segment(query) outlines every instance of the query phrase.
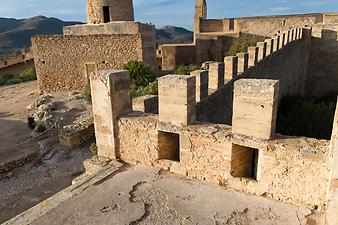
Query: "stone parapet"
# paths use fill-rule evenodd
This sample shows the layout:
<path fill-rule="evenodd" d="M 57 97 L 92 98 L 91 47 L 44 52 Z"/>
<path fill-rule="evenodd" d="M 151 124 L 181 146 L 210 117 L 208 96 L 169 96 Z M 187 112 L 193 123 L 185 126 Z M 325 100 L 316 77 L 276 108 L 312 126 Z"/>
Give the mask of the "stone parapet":
<path fill-rule="evenodd" d="M 196 77 L 192 75 L 189 76 L 185 75 L 167 75 L 158 79 L 159 103 L 159 117 L 160 121 L 172 123 L 172 124 L 183 125 L 194 124 L 196 117 Z"/>
<path fill-rule="evenodd" d="M 242 79 L 235 82 L 234 90 L 233 115 L 232 127 L 233 133 L 256 137 L 256 138 L 269 139 L 273 138 L 275 134 L 276 121 L 279 95 L 279 82 L 274 80 L 254 79 Z"/>
<path fill-rule="evenodd" d="M 214 62 L 209 64 L 209 92 L 212 92 L 224 86 L 224 63 L 222 62 Z"/>
<path fill-rule="evenodd" d="M 239 75 L 247 71 L 248 67 L 248 60 L 249 56 L 248 53 L 239 53 L 236 55 L 238 58 L 238 71 L 237 69 L 238 75 Z"/>
<path fill-rule="evenodd" d="M 95 126 L 95 133 L 98 150 L 98 155 L 112 159 L 119 158 L 118 151 L 118 132 L 117 123 L 118 117 L 131 111 L 131 103 L 129 91 L 130 87 L 130 78 L 127 71 L 119 70 L 100 70 L 91 74 L 91 88 L 93 107 L 93 114 Z"/>
<path fill-rule="evenodd" d="M 238 57 L 236 56 L 229 56 L 224 58 L 225 70 L 224 77 L 225 81 L 225 85 L 229 80 L 231 80 L 237 77 L 238 71 L 237 73 L 238 67 Z"/>
<path fill-rule="evenodd" d="M 203 100 L 208 97 L 208 91 L 209 75 L 208 70 L 196 70 L 191 72 L 191 75 L 194 75 L 196 78 L 196 102 L 199 102 Z"/>
<path fill-rule="evenodd" d="M 258 51 L 259 51 L 258 47 L 248 47 L 248 66 L 249 68 L 255 66 L 257 64 L 258 60 Z"/>

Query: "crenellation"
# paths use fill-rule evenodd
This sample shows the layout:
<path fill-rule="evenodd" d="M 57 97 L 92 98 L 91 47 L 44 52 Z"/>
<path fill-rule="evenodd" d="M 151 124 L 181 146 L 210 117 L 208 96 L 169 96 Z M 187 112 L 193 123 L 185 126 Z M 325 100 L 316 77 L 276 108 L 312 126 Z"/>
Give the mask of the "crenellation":
<path fill-rule="evenodd" d="M 224 58 L 225 71 L 224 76 L 225 80 L 225 84 L 229 81 L 236 78 L 238 73 L 237 71 L 238 69 L 238 57 L 236 56 L 228 56 Z"/>
<path fill-rule="evenodd" d="M 158 79 L 159 105 L 159 117 L 160 121 L 172 123 L 178 125 L 189 125 L 194 123 L 196 119 L 196 77 L 192 75 L 188 76 L 176 75 L 167 75 Z"/>
<path fill-rule="evenodd" d="M 257 64 L 258 60 L 258 54 L 259 48 L 257 47 L 248 47 L 248 66 L 249 68 L 255 66 Z"/>
<path fill-rule="evenodd" d="M 274 50 L 274 46 L 276 43 L 275 44 L 276 39 L 272 38 L 271 39 L 267 39 L 265 40 L 266 44 L 266 55 L 267 57 L 271 55 L 272 53 L 273 55 Z"/>
<path fill-rule="evenodd" d="M 248 67 L 248 61 L 249 57 L 248 53 L 239 53 L 236 55 L 238 58 L 238 69 L 237 71 L 238 75 L 242 74 L 247 71 Z"/>
<path fill-rule="evenodd" d="M 267 52 L 267 43 L 265 42 L 259 42 L 257 43 L 258 51 L 258 61 L 259 61 L 263 60 L 266 56 Z"/>
<path fill-rule="evenodd" d="M 214 62 L 209 64 L 209 92 L 213 92 L 224 86 L 224 63 L 222 62 Z"/>
<path fill-rule="evenodd" d="M 258 80 L 252 79 L 242 79 L 235 82 L 234 93 L 234 103 L 232 127 L 233 133 L 265 139 L 270 139 L 274 137 L 276 124 L 278 102 L 279 98 L 279 85 L 278 81 L 272 80 L 266 80 L 262 79 Z"/>
<path fill-rule="evenodd" d="M 209 71 L 207 70 L 196 70 L 191 72 L 191 75 L 194 75 L 196 78 L 196 103 L 202 101 L 208 97 L 208 93 L 209 77 Z"/>

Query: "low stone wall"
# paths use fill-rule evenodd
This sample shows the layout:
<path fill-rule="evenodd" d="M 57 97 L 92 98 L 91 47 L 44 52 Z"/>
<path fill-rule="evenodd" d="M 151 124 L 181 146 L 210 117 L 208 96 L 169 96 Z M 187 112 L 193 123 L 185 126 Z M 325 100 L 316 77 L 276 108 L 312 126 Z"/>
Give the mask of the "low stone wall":
<path fill-rule="evenodd" d="M 328 178 L 330 162 L 328 154 L 328 141 L 319 141 L 314 139 L 281 137 L 273 141 L 264 141 L 232 134 L 231 127 L 225 125 L 209 124 L 177 127 L 166 123 L 159 122 L 158 117 L 154 115 L 145 115 L 131 116 L 133 115 L 119 119 L 120 154 L 122 160 L 132 163 L 140 163 L 159 167 L 180 174 L 218 184 L 235 190 L 264 196 L 281 201 L 305 206 L 311 208 L 323 208 L 326 201 Z M 251 147 L 259 151 L 257 179 L 236 178 L 232 176 L 231 162 L 234 145 Z M 159 132 L 179 134 L 179 151 L 180 157 L 179 161 L 160 158 L 161 144 L 159 138 Z"/>
<path fill-rule="evenodd" d="M 178 68 L 179 65 L 184 64 L 196 64 L 196 46 L 193 44 L 167 44 L 161 46 L 162 62 L 162 70 L 165 70 L 172 71 Z"/>
<path fill-rule="evenodd" d="M 143 46 L 141 34 L 117 34 L 113 35 L 94 35 L 74 36 L 70 35 L 62 36 L 36 36 L 32 38 L 32 43 L 35 59 L 35 64 L 38 80 L 40 90 L 45 91 L 65 91 L 82 90 L 88 85 L 90 73 L 98 69 L 121 69 L 128 61 L 132 60 L 143 61 L 143 56 L 142 52 Z"/>

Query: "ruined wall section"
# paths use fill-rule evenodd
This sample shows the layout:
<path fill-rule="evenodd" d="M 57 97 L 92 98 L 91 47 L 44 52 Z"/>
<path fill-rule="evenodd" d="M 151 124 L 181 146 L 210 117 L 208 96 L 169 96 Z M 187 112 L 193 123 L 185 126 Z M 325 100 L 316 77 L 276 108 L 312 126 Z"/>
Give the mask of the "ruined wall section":
<path fill-rule="evenodd" d="M 119 119 L 120 149 L 121 159 L 127 162 L 144 164 L 170 170 L 172 172 L 221 185 L 234 190 L 264 196 L 281 201 L 301 205 L 306 207 L 323 209 L 326 199 L 329 169 L 328 146 L 328 141 L 321 141 L 304 138 L 289 139 L 283 136 L 274 141 L 264 141 L 238 136 L 234 137 L 229 126 L 210 124 L 178 127 L 158 121 L 158 117 L 153 115 L 144 115 L 136 117 L 132 115 Z M 233 144 L 248 146 L 259 149 L 258 180 L 240 178 L 236 178 L 231 175 L 231 154 Z M 175 161 L 159 159 L 159 144 L 158 131 L 162 131 L 179 134 L 180 142 L 180 161 Z"/>
<path fill-rule="evenodd" d="M 65 91 L 82 90 L 88 85 L 89 79 L 89 75 L 85 64 L 90 64 L 96 67 L 96 69 L 121 69 L 125 63 L 131 60 L 142 60 L 142 42 L 140 34 L 121 34 L 119 35 L 96 35 L 74 36 L 69 35 L 65 36 L 36 36 L 32 38 L 32 45 L 35 57 L 35 63 L 39 86 L 40 90 L 45 91 Z"/>

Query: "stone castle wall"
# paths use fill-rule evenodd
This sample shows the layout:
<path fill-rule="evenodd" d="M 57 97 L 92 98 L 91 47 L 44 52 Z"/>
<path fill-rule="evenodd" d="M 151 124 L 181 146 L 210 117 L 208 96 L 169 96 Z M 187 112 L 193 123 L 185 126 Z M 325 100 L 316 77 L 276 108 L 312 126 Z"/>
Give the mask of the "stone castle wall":
<path fill-rule="evenodd" d="M 159 122 L 157 116 L 144 115 L 139 117 L 129 116 L 119 119 L 120 149 L 121 159 L 134 164 L 139 163 L 158 167 L 190 177 L 221 185 L 234 190 L 264 196 L 281 201 L 305 206 L 313 209 L 317 206 L 323 209 L 326 199 L 330 161 L 328 155 L 328 141 L 319 141 L 311 139 L 301 138 L 289 139 L 285 137 L 274 141 L 267 141 L 251 140 L 246 137 L 232 136 L 231 127 L 213 124 L 178 127 Z M 260 150 L 260 177 L 258 181 L 231 177 L 231 155 L 233 144 L 249 146 Z M 180 162 L 175 162 L 163 159 L 159 159 L 158 150 L 159 141 L 158 136 L 159 131 L 169 132 L 179 134 L 181 155 Z"/>
<path fill-rule="evenodd" d="M 103 6 L 109 6 L 110 16 L 110 20 L 111 22 L 116 21 L 133 21 L 134 19 L 133 1 L 131 0 L 87 0 L 87 19 L 89 24 L 97 24 L 104 23 Z"/>
<path fill-rule="evenodd" d="M 61 36 L 36 36 L 32 38 L 32 45 L 35 57 L 35 65 L 38 78 L 39 88 L 43 91 L 65 91 L 82 90 L 88 85 L 89 77 L 89 73 L 97 69 L 121 69 L 125 63 L 131 60 L 143 61 L 142 50 L 142 39 L 141 34 L 117 34 L 115 35 L 93 35 L 75 36 L 71 35 Z M 94 69 L 87 68 L 88 65 Z"/>

